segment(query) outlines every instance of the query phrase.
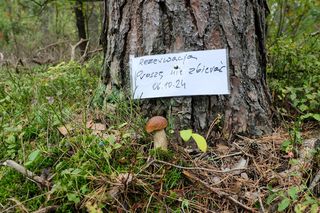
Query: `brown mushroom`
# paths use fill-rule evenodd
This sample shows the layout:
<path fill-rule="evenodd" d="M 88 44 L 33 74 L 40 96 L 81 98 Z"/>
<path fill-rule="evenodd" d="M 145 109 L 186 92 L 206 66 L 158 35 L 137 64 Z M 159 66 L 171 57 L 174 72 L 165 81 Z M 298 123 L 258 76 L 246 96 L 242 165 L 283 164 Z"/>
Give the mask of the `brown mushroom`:
<path fill-rule="evenodd" d="M 149 133 L 154 132 L 153 141 L 154 139 L 154 148 L 160 148 L 163 150 L 167 150 L 168 143 L 165 131 L 164 130 L 167 126 L 168 124 L 167 119 L 161 116 L 155 116 L 148 120 L 148 121 L 145 127 L 146 131 Z"/>

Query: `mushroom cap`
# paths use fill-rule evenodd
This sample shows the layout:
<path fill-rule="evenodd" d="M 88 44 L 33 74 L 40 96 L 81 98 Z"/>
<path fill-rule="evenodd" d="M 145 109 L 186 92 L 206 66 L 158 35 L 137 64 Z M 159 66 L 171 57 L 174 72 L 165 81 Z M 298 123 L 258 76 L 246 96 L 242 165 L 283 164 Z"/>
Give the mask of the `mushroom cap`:
<path fill-rule="evenodd" d="M 150 133 L 154 131 L 161 130 L 167 127 L 168 124 L 167 119 L 161 116 L 155 116 L 148 120 L 148 122 L 146 124 L 145 128 L 148 133 Z"/>

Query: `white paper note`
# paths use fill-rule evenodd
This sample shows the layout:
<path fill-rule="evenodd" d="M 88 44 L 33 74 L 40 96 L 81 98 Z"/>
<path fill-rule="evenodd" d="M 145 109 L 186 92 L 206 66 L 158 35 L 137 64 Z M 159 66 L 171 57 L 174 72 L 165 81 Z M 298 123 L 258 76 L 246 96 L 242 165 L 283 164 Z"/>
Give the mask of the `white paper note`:
<path fill-rule="evenodd" d="M 219 49 L 217 50 L 212 50 L 185 52 L 171 54 L 153 55 L 138 57 L 131 57 L 130 61 L 131 79 L 131 88 L 134 99 L 156 98 L 160 97 L 183 96 L 208 95 L 218 95 L 229 94 L 229 81 L 228 74 L 227 51 L 226 49 Z"/>

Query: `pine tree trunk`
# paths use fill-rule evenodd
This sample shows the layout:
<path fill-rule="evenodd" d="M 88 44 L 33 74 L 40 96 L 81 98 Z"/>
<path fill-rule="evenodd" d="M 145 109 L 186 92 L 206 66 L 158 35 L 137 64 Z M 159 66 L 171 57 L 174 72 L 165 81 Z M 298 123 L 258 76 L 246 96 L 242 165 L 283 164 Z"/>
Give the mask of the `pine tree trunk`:
<path fill-rule="evenodd" d="M 116 87 L 128 89 L 129 81 L 129 68 L 128 60 L 130 54 L 138 56 L 201 50 L 228 48 L 231 95 L 200 96 L 152 99 L 143 101 L 143 109 L 148 113 L 174 117 L 176 129 L 191 128 L 202 133 L 207 133 L 210 126 L 215 118 L 219 115 L 224 116 L 220 129 L 226 138 L 235 133 L 246 133 L 252 135 L 259 135 L 271 132 L 270 109 L 270 97 L 266 83 L 265 18 L 268 10 L 265 0 L 183 0 L 110 0 L 105 2 L 105 17 L 101 41 L 104 47 L 105 58 L 103 79 L 105 83 Z"/>

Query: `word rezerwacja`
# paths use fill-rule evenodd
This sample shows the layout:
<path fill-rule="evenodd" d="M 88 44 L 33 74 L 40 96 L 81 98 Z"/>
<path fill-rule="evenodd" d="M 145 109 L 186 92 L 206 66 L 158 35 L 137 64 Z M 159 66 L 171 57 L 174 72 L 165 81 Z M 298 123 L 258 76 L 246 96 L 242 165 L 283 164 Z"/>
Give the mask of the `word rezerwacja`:
<path fill-rule="evenodd" d="M 186 54 L 183 56 L 170 56 L 166 57 L 156 58 L 147 59 L 141 58 L 139 62 L 139 65 L 144 66 L 142 65 L 157 64 L 165 63 L 176 62 L 183 62 L 183 65 L 187 59 L 188 60 L 192 59 L 197 60 L 197 58 L 190 54 Z"/>

